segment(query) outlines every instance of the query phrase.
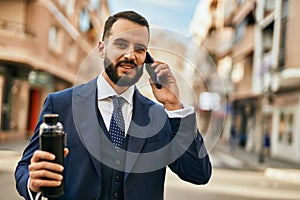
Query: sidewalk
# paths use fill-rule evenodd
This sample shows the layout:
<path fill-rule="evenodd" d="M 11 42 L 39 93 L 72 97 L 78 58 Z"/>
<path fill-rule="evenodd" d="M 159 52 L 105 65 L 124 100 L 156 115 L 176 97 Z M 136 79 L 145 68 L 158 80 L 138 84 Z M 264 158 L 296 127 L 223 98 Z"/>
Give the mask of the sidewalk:
<path fill-rule="evenodd" d="M 18 193 L 15 186 L 14 172 L 18 161 L 19 161 L 25 147 L 28 144 L 29 140 L 16 140 L 18 141 L 13 141 L 2 143 L 0 143 L 0 180 L 1 178 L 0 187 L 0 193 L 5 195 L 3 198 L 6 200 L 19 200 L 23 199 Z M 0 199 L 2 199 L 1 196 Z"/>
<path fill-rule="evenodd" d="M 228 145 L 222 142 L 218 142 L 216 146 L 214 148 L 230 155 L 240 160 L 255 169 L 263 171 L 267 169 L 268 168 L 279 168 L 296 169 L 300 169 L 300 164 L 298 164 L 274 158 L 268 157 L 264 157 L 264 160 L 261 164 L 259 161 L 259 157 L 260 156 L 255 153 L 246 151 L 246 150 L 236 147 L 235 150 L 231 151 L 230 150 Z"/>
<path fill-rule="evenodd" d="M 234 151 L 230 150 L 228 145 L 222 142 L 218 142 L 216 146 L 214 147 L 216 151 L 221 151 L 231 157 L 240 161 L 244 163 L 244 165 L 252 169 L 264 172 L 265 176 L 275 179 L 283 181 L 292 182 L 296 184 L 300 184 L 300 164 L 295 163 L 282 160 L 270 157 L 264 157 L 263 162 L 259 162 L 260 159 L 258 154 L 252 153 L 254 152 L 249 152 L 243 149 L 236 147 Z"/>
<path fill-rule="evenodd" d="M 12 141 L 8 142 L 0 143 L 0 152 L 7 151 L 14 152 L 16 154 L 22 155 L 23 152 L 25 147 L 26 147 L 29 142 L 29 139 L 21 139 L 23 140 Z"/>
<path fill-rule="evenodd" d="M 21 157 L 24 149 L 26 145 L 27 145 L 29 141 L 27 140 L 19 140 L 14 142 L 0 143 L 0 173 L 1 171 L 8 172 L 13 172 L 17 164 L 17 163 Z"/>

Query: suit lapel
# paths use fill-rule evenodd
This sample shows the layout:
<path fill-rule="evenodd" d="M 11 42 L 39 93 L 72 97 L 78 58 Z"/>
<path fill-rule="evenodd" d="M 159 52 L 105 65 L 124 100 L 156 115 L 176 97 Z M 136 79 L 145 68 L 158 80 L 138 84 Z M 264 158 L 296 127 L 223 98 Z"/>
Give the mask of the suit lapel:
<path fill-rule="evenodd" d="M 101 156 L 101 137 L 98 135 L 104 135 L 103 131 L 99 124 L 97 117 L 97 113 L 95 108 L 96 104 L 97 79 L 95 79 L 82 86 L 75 87 L 73 91 L 72 98 L 72 110 L 75 126 L 81 140 L 84 145 L 87 149 L 91 156 L 94 165 L 97 171 L 98 176 L 101 177 L 101 162 L 100 164 Z"/>
<path fill-rule="evenodd" d="M 133 114 L 131 123 L 128 132 L 129 136 L 128 140 L 126 156 L 125 170 L 125 174 L 124 183 L 128 177 L 129 174 L 132 170 L 141 152 L 146 140 L 149 130 L 149 126 L 147 126 L 149 123 L 150 119 L 148 115 L 149 108 L 149 104 L 147 104 L 143 96 L 136 90 L 134 95 L 133 102 Z"/>

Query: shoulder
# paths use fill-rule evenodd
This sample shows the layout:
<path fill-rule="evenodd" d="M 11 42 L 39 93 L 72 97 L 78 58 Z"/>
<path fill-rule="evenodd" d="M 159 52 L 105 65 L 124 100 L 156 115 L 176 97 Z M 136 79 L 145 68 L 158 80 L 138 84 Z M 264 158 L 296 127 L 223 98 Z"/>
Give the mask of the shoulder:
<path fill-rule="evenodd" d="M 94 80 L 90 81 L 90 82 L 76 86 L 75 86 L 59 91 L 48 94 L 48 95 L 45 101 L 46 104 L 49 103 L 53 105 L 59 105 L 60 107 L 67 106 L 72 104 L 74 94 L 76 95 L 80 95 L 85 93 L 89 93 L 96 92 L 96 87 L 93 87 Z"/>
<path fill-rule="evenodd" d="M 96 91 L 96 79 L 94 79 L 90 81 L 90 82 L 82 84 L 68 88 L 67 88 L 63 90 L 51 93 L 47 96 L 49 96 L 52 98 L 59 99 L 59 100 L 67 98 L 72 98 L 72 95 L 76 94 L 81 95 L 81 94 L 90 93 L 94 91 Z"/>
<path fill-rule="evenodd" d="M 159 107 L 162 107 L 161 104 L 160 104 L 149 98 L 143 95 L 140 91 L 136 89 L 134 93 L 134 97 L 133 95 L 134 101 L 135 101 L 139 103 L 145 104 L 146 105 L 151 106 L 155 105 Z"/>
<path fill-rule="evenodd" d="M 48 96 L 52 98 L 65 98 L 72 95 L 72 94 L 74 87 L 70 87 L 72 88 L 67 88 L 63 90 L 55 92 L 49 94 Z"/>
<path fill-rule="evenodd" d="M 133 96 L 134 101 L 134 105 L 140 109 L 148 112 L 150 111 L 155 113 L 159 113 L 160 115 L 165 114 L 166 114 L 165 110 L 162 104 L 158 103 L 151 99 L 147 97 L 142 94 L 137 90 L 135 90 L 134 97 Z"/>

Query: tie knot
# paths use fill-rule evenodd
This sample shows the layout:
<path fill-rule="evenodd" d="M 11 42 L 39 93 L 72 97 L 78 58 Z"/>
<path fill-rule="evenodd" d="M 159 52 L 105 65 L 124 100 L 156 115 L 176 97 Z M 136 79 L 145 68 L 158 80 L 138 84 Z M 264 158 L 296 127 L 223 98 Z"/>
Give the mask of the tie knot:
<path fill-rule="evenodd" d="M 124 98 L 122 97 L 114 96 L 112 97 L 113 101 L 114 108 L 119 109 L 121 108 L 124 102 Z"/>

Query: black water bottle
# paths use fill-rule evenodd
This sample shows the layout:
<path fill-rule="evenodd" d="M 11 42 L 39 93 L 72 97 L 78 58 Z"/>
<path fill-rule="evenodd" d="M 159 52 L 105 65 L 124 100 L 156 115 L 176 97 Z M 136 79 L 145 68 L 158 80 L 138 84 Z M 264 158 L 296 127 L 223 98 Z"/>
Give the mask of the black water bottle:
<path fill-rule="evenodd" d="M 53 162 L 57 163 L 63 166 L 64 166 L 64 158 L 65 136 L 66 138 L 65 133 L 63 129 L 63 125 L 59 122 L 58 121 L 59 115 L 57 114 L 45 114 L 43 117 L 43 122 L 40 127 L 40 148 L 41 150 L 49 152 L 55 155 L 55 159 Z M 64 182 L 62 179 L 62 183 L 60 186 L 56 187 L 43 187 L 42 190 L 42 195 L 45 197 L 52 198 L 60 196 L 64 194 Z"/>

